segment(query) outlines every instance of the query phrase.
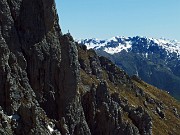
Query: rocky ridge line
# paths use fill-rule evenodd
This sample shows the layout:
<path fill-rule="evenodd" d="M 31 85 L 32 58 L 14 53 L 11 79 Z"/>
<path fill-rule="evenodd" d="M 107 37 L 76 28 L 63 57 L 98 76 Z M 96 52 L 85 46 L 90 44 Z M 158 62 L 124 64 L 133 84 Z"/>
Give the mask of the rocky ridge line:
<path fill-rule="evenodd" d="M 68 135 L 113 134 L 121 134 L 148 135 L 152 134 L 153 128 L 152 117 L 142 105 L 134 106 L 126 99 L 120 97 L 119 91 L 112 92 L 111 89 L 119 86 L 138 97 L 145 97 L 147 96 L 142 89 L 137 87 L 129 76 L 124 72 L 118 68 L 110 61 L 103 57 L 99 58 L 93 50 L 87 51 L 86 47 L 81 47 L 75 42 L 70 34 L 63 35 L 58 24 L 58 18 L 53 0 L 1 0 L 0 3 L 0 88 L 0 134 L 7 135 L 11 134 L 20 135 L 33 135 L 31 134 L 44 135 Z M 162 112 L 163 108 L 157 108 L 158 113 Z M 86 56 L 82 57 L 81 51 Z M 176 113 L 178 116 L 178 111 L 176 108 Z M 85 81 L 86 78 L 92 78 Z M 157 104 L 160 102 L 153 101 Z M 110 90 L 110 84 L 112 87 Z"/>

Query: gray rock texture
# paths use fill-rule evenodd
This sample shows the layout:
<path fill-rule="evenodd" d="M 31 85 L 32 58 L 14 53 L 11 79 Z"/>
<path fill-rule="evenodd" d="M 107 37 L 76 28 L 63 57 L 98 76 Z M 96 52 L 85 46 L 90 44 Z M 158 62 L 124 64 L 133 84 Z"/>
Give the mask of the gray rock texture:
<path fill-rule="evenodd" d="M 152 133 L 152 120 L 150 116 L 140 107 L 133 109 L 126 105 L 129 108 L 126 110 L 122 100 L 120 99 L 119 98 L 117 94 L 113 95 L 109 94 L 106 82 L 100 82 L 100 83 L 97 87 L 93 84 L 91 90 L 84 95 L 82 101 L 86 119 L 92 134 L 97 135 L 95 134 L 110 135 L 140 135 L 138 134 L 147 135 L 151 135 Z M 132 121 L 134 123 L 126 122 L 123 118 L 124 113 L 128 113 L 129 117 Z"/>
<path fill-rule="evenodd" d="M 161 117 L 165 116 L 164 111 L 162 116 L 161 114 L 163 106 L 158 102 L 152 98 L 148 98 L 141 88 L 137 87 L 126 73 L 118 68 L 109 60 L 103 57 L 98 57 L 94 50 L 89 50 L 84 46 L 79 46 L 73 39 L 70 33 L 63 35 L 59 26 L 57 13 L 54 0 L 0 0 L 0 135 L 77 135 L 151 135 L 153 125 L 151 117 L 143 107 L 132 107 L 127 98 L 122 99 L 118 92 L 112 91 L 119 86 L 129 92 L 134 93 L 134 97 L 146 100 L 146 109 L 149 104 L 160 106 L 157 112 Z M 174 108 L 174 116 L 179 117 L 178 108 Z M 79 55 L 82 51 L 83 57 Z"/>
<path fill-rule="evenodd" d="M 2 0 L 0 2 L 0 59 L 1 57 L 0 66 L 0 104 L 5 112 L 9 115 L 17 114 L 21 117 L 17 122 L 17 127 L 11 131 L 15 134 L 44 134 L 59 133 L 54 131 L 49 130 L 48 126 L 50 121 L 55 121 L 59 127 L 57 125 L 57 130 L 63 133 L 67 130 L 67 133 L 74 134 L 78 131 L 79 134 L 90 134 L 87 124 L 84 118 L 84 115 L 79 97 L 77 94 L 78 90 L 79 74 L 79 66 L 77 52 L 77 48 L 70 35 L 62 35 L 58 22 L 58 18 L 55 7 L 54 0 Z M 61 118 L 64 118 L 65 124 L 61 123 Z M 3 125 L 8 126 L 8 123 Z"/>

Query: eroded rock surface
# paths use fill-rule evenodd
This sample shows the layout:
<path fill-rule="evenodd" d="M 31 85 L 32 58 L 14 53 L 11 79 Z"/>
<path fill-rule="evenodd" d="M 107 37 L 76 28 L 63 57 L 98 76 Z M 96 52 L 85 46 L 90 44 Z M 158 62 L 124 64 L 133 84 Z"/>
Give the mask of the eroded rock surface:
<path fill-rule="evenodd" d="M 51 134 L 56 135 L 120 135 L 151 135 L 153 128 L 152 118 L 148 112 L 141 106 L 132 106 L 132 102 L 135 98 L 139 98 L 143 104 L 146 100 L 146 108 L 148 109 L 149 105 L 156 105 L 152 107 L 160 107 L 161 110 L 164 106 L 161 103 L 145 94 L 141 88 L 137 87 L 126 73 L 118 68 L 109 60 L 103 57 L 98 57 L 93 50 L 89 50 L 84 46 L 80 46 L 75 42 L 70 34 L 63 35 L 60 28 L 54 1 L 52 0 L 1 0 L 0 3 L 0 89 L 0 134 L 5 135 L 9 135 L 13 134 L 18 135 L 47 135 Z M 121 98 L 120 92 L 118 88 L 122 89 L 129 94 L 134 94 L 132 99 Z M 171 109 L 173 116 L 179 117 L 177 105 L 175 109 Z"/>
<path fill-rule="evenodd" d="M 136 135 L 140 134 L 147 135 L 151 135 L 152 133 L 152 119 L 145 110 L 142 109 L 142 107 L 134 108 L 130 108 L 128 104 L 124 103 L 118 96 L 118 94 L 116 94 L 110 95 L 108 91 L 107 84 L 106 82 L 100 82 L 100 83 L 97 87 L 93 84 L 91 90 L 84 95 L 82 101 L 85 114 L 87 122 L 90 128 L 92 134 L 96 135 L 97 134 L 110 135 L 108 134 L 117 135 Z M 128 117 L 132 120 L 132 124 L 131 122 L 126 122 L 124 118 L 123 120 L 123 115 L 127 114 L 126 113 L 130 116 Z M 128 107 L 128 109 L 124 108 Z"/>
<path fill-rule="evenodd" d="M 87 124 L 84 118 L 84 115 L 79 97 L 77 94 L 78 90 L 79 74 L 79 66 L 77 53 L 77 49 L 74 42 L 69 39 L 73 37 L 66 35 L 62 35 L 61 30 L 58 23 L 58 19 L 55 7 L 55 4 L 53 0 L 3 0 L 0 3 L 0 56 L 1 60 L 0 67 L 0 104 L 7 115 L 19 114 L 20 118 L 17 122 L 17 127 L 11 131 L 15 134 L 45 134 L 58 133 L 49 129 L 49 123 L 52 121 L 58 125 L 63 117 L 66 120 L 67 129 L 70 134 L 74 134 L 75 130 L 84 129 L 77 132 L 86 134 L 90 134 Z M 56 127 L 59 132 L 64 132 L 63 126 L 60 123 L 61 126 Z"/>

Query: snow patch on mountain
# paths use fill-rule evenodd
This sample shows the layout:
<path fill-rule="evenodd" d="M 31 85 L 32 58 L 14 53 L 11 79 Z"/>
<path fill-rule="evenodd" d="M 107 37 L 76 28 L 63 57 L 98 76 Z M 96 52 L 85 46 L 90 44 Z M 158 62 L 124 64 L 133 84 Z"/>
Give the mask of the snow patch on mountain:
<path fill-rule="evenodd" d="M 110 54 L 118 53 L 124 50 L 127 52 L 128 52 L 128 48 L 129 50 L 132 46 L 130 42 L 126 42 L 125 44 L 118 43 L 120 44 L 116 47 L 108 47 L 104 49 L 104 51 Z"/>
<path fill-rule="evenodd" d="M 88 50 L 89 49 L 102 50 L 110 54 L 113 54 L 118 53 L 124 50 L 124 51 L 128 52 L 131 51 L 135 44 L 136 45 L 140 45 L 147 49 L 148 51 L 150 47 L 154 46 L 160 48 L 158 49 L 163 49 L 166 51 L 167 55 L 174 54 L 176 54 L 179 59 L 180 57 L 180 42 L 179 42 L 176 40 L 169 40 L 161 38 L 159 39 L 143 37 L 138 36 L 134 37 L 127 37 L 117 36 L 109 39 L 102 40 L 93 38 L 90 39 L 80 40 L 77 41 L 78 43 L 86 45 Z M 148 52 L 146 52 L 145 55 L 146 59 L 148 56 Z"/>
<path fill-rule="evenodd" d="M 155 44 L 156 43 L 164 49 L 169 53 L 176 53 L 179 57 L 180 55 L 180 42 L 176 41 L 177 40 L 173 40 L 159 39 L 154 39 Z"/>

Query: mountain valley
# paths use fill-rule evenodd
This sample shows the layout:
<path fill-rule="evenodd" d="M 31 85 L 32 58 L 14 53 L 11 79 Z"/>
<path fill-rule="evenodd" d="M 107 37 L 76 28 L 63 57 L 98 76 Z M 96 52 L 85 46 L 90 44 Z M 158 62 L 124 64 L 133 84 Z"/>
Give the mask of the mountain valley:
<path fill-rule="evenodd" d="M 135 37 L 121 37 L 117 36 L 106 40 L 91 39 L 79 40 L 78 43 L 86 45 L 88 49 L 94 49 L 100 56 L 104 56 L 110 59 L 118 66 L 128 73 L 130 76 L 135 75 L 139 76 L 142 80 L 155 86 L 159 88 L 167 91 L 176 98 L 180 100 L 180 42 L 175 40 L 157 39 L 137 36 Z"/>

